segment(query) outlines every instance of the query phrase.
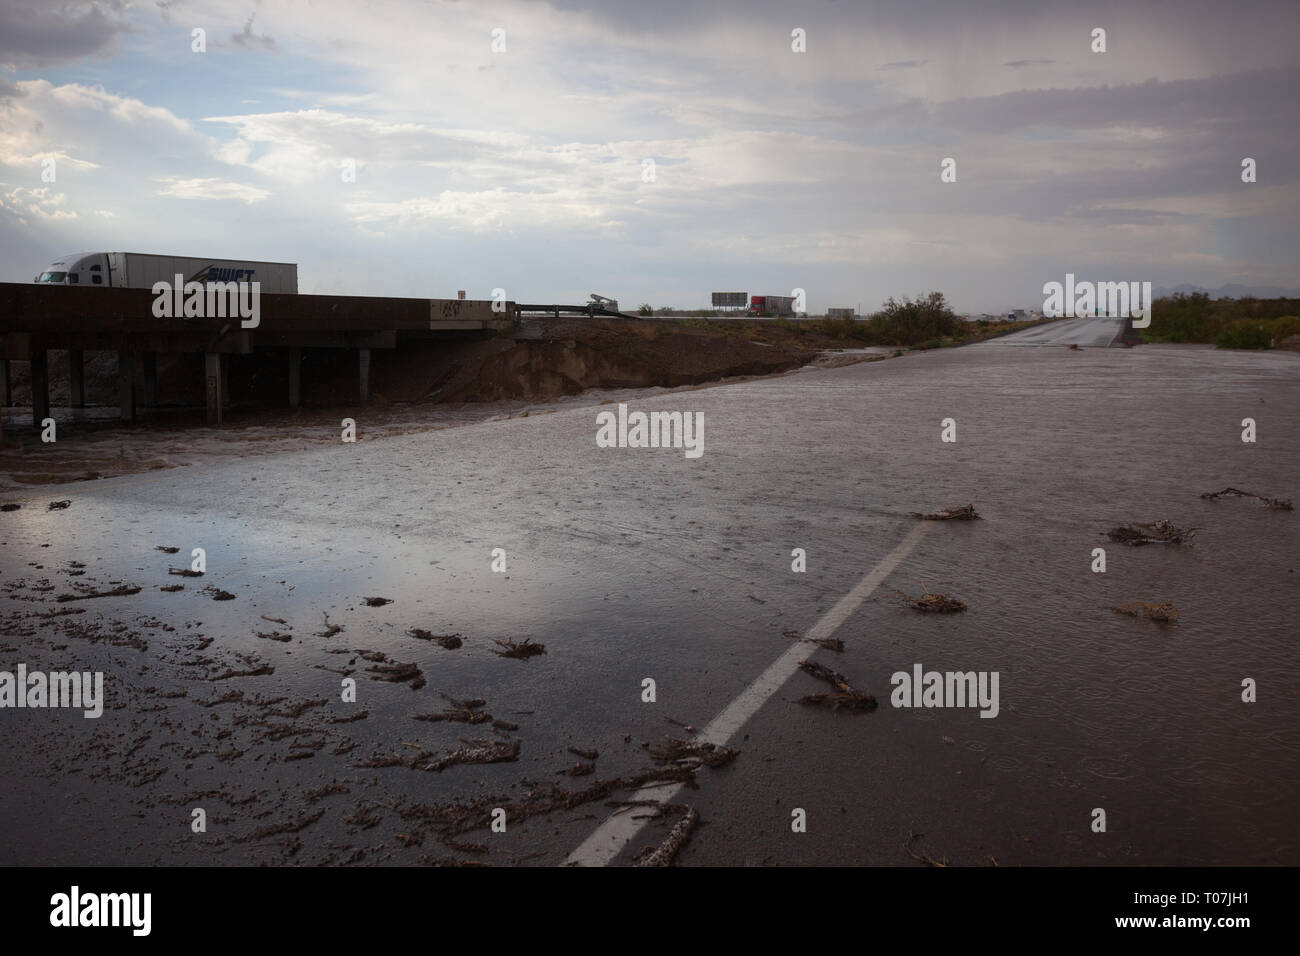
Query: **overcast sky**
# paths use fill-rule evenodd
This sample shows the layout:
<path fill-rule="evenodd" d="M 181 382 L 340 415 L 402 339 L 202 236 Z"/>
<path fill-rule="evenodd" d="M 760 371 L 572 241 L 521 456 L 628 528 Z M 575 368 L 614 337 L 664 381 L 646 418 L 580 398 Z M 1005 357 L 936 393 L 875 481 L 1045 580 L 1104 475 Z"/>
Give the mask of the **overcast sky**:
<path fill-rule="evenodd" d="M 583 301 L 595 291 L 635 305 L 707 307 L 711 291 L 783 294 L 804 287 L 810 312 L 840 305 L 875 309 L 884 298 L 941 289 L 960 312 L 1042 307 L 1042 285 L 1072 272 L 1081 279 L 1299 286 L 1299 257 L 1300 3 L 1207 0 L 1103 2 L 904 0 L 876 3 L 751 0 L 557 0 L 553 3 L 161 0 L 140 3 L 4 0 L 0 5 L 0 280 L 27 281 L 49 260 L 67 252 L 120 250 L 299 262 L 301 292 L 486 298 L 498 286 L 514 301 Z M 1258 182 L 1241 182 L 1242 158 L 1256 159 Z M 956 183 L 939 181 L 944 157 L 956 160 Z M 1095 27 L 1106 29 L 1106 53 L 1091 52 Z M 42 160 L 53 157 L 57 181 L 42 183 Z M 206 30 L 206 53 L 192 52 L 194 28 Z M 806 53 L 792 51 L 794 29 L 806 31 Z M 355 182 L 343 182 L 342 165 L 355 161 Z M 491 49 L 496 29 L 504 30 L 504 53 Z"/>

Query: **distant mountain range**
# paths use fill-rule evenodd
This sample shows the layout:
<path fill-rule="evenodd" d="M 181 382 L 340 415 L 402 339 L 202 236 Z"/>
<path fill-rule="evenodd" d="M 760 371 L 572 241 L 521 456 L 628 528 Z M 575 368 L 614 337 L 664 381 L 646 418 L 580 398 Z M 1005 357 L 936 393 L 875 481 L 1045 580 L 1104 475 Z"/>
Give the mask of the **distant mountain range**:
<path fill-rule="evenodd" d="M 1258 285 L 1245 285 L 1237 283 L 1226 284 L 1216 289 L 1208 288 L 1193 284 L 1186 283 L 1173 287 L 1158 287 L 1153 290 L 1153 297 L 1158 298 L 1175 294 L 1208 293 L 1211 298 L 1241 298 L 1245 297 L 1268 298 L 1300 298 L 1300 289 Z"/>

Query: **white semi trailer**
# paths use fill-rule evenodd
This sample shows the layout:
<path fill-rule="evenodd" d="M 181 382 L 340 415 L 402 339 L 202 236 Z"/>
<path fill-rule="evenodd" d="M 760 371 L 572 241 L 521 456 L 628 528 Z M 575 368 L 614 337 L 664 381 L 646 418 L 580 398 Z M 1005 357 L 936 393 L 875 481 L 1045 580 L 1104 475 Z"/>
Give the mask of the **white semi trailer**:
<path fill-rule="evenodd" d="M 258 281 L 262 293 L 298 293 L 297 264 L 232 259 L 188 257 L 118 252 L 83 252 L 63 257 L 47 265 L 35 279 L 36 283 L 150 289 L 158 282 L 174 283 L 176 275 L 183 275 L 185 283 Z"/>

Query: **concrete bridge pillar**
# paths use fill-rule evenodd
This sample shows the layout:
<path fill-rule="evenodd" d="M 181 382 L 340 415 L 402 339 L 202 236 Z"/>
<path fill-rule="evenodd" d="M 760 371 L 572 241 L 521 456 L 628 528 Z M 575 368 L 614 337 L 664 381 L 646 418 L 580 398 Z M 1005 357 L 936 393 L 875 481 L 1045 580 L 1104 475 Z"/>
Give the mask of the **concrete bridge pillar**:
<path fill-rule="evenodd" d="M 289 407 L 296 410 L 300 404 L 301 380 L 301 348 L 296 346 L 288 348 L 288 357 Z"/>
<path fill-rule="evenodd" d="M 74 408 L 84 408 L 85 402 L 84 357 L 84 352 L 78 349 L 68 351 L 69 366 L 70 405 Z"/>
<path fill-rule="evenodd" d="M 222 353 L 204 353 L 205 373 L 205 420 L 208 425 L 221 425 L 223 420 L 223 409 L 224 363 Z"/>
<path fill-rule="evenodd" d="M 141 404 L 145 407 L 155 407 L 158 403 L 157 374 L 157 352 L 145 352 L 140 355 L 141 385 Z"/>
<path fill-rule="evenodd" d="M 44 348 L 37 348 L 32 350 L 30 361 L 32 398 L 31 403 L 34 426 L 39 430 L 44 419 L 49 416 L 48 353 Z"/>
<path fill-rule="evenodd" d="M 133 423 L 136 419 L 136 399 L 134 365 L 134 353 L 127 351 L 118 351 L 118 385 L 120 417 L 123 422 Z"/>

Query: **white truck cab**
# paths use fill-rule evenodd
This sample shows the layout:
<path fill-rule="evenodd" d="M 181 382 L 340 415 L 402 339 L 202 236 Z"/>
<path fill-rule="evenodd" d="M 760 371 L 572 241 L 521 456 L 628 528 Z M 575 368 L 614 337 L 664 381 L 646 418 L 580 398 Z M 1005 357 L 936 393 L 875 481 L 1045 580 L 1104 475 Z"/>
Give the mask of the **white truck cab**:
<path fill-rule="evenodd" d="M 108 256 L 104 253 L 77 253 L 54 261 L 45 267 L 35 279 L 36 283 L 103 286 L 110 285 Z"/>

